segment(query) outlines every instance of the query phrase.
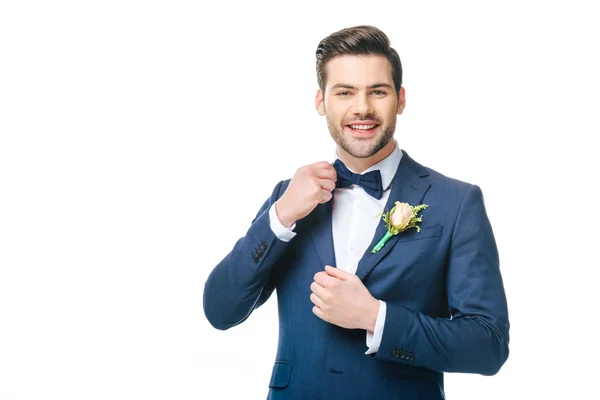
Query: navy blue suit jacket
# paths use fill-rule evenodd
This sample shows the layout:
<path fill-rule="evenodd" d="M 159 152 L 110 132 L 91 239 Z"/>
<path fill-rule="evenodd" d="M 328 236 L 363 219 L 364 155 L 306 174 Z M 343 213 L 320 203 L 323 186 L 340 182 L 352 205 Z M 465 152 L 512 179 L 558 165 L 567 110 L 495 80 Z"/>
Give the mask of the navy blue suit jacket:
<path fill-rule="evenodd" d="M 212 271 L 205 285 L 204 296 L 204 312 L 211 324 L 218 329 L 227 329 L 242 322 L 277 289 L 279 324 L 279 339 L 276 358 L 269 385 L 269 399 L 444 399 L 442 372 L 463 372 L 491 375 L 496 373 L 508 357 L 509 327 L 507 306 L 499 265 L 498 251 L 479 187 L 447 177 L 416 162 L 405 151 L 394 178 L 386 210 L 392 209 L 395 201 L 430 205 L 419 214 L 423 217 L 420 234 L 415 228 L 394 235 L 377 254 L 370 251 L 386 231 L 385 223 L 381 220 L 370 245 L 359 262 L 356 274 L 374 297 L 388 303 L 381 346 L 374 356 L 365 355 L 365 331 L 344 329 L 321 320 L 313 313 L 309 287 L 316 273 L 323 270 L 325 265 L 336 266 L 332 234 L 332 201 L 319 205 L 306 217 L 298 221 L 295 230 L 298 234 L 289 242 L 279 241 L 270 228 L 268 209 L 286 190 L 290 180 L 279 182 L 268 200 L 264 203 L 244 237 L 239 239 L 232 250 Z"/>

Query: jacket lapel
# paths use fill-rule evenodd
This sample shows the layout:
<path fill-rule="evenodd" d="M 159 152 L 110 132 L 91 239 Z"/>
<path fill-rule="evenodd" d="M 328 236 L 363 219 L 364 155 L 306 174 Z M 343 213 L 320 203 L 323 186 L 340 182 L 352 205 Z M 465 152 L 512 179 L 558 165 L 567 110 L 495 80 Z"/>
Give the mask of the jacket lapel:
<path fill-rule="evenodd" d="M 317 251 L 317 253 L 322 265 L 322 269 L 326 265 L 336 266 L 333 242 L 332 227 L 332 218 L 333 196 L 332 199 L 326 203 L 318 205 L 313 212 L 314 216 L 314 223 L 310 229 L 310 233 Z"/>
<path fill-rule="evenodd" d="M 389 211 L 394 205 L 395 201 L 405 202 L 413 206 L 419 204 L 430 186 L 429 182 L 422 178 L 429 174 L 422 166 L 414 161 L 403 149 L 403 156 L 392 182 L 391 192 L 383 211 Z M 312 213 L 314 220 L 310 232 L 319 258 L 323 266 L 328 265 L 336 266 L 332 230 L 332 216 L 333 198 L 326 203 L 318 205 Z M 392 236 L 378 252 L 372 254 L 371 250 L 386 233 L 386 226 L 381 217 L 375 233 L 369 246 L 360 260 L 357 269 L 356 274 L 362 281 L 368 274 L 383 258 L 393 247 L 397 242 L 402 233 Z"/>
<path fill-rule="evenodd" d="M 395 175 L 392 181 L 391 192 L 383 211 L 387 212 L 393 207 L 396 201 L 408 203 L 412 206 L 420 204 L 431 184 L 424 177 L 429 174 L 423 167 L 410 158 L 406 152 L 402 149 L 403 155 Z M 369 273 L 385 256 L 394 246 L 402 235 L 402 231 L 397 235 L 392 236 L 378 252 L 374 253 L 370 252 L 373 248 L 385 234 L 387 230 L 386 225 L 381 217 L 376 231 L 371 243 L 360 260 L 357 269 L 356 274 L 362 281 Z"/>

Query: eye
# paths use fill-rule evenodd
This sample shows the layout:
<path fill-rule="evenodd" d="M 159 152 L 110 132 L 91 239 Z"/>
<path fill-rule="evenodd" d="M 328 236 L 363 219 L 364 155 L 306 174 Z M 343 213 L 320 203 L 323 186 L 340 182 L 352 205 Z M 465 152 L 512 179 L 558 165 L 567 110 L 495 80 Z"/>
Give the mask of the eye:
<path fill-rule="evenodd" d="M 379 90 L 375 90 L 373 93 L 378 96 L 382 96 L 387 94 L 385 93 L 387 92 Z"/>
<path fill-rule="evenodd" d="M 338 92 L 337 95 L 340 96 L 348 96 L 350 93 L 347 91 L 341 91 L 343 92 Z"/>

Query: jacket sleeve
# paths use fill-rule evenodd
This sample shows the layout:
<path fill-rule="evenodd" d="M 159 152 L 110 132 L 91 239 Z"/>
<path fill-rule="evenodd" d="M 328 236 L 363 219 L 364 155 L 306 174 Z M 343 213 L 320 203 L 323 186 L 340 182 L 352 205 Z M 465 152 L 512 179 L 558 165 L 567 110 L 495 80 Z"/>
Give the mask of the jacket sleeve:
<path fill-rule="evenodd" d="M 376 357 L 386 360 L 430 369 L 442 372 L 461 372 L 491 375 L 497 373 L 508 357 L 509 327 L 507 304 L 499 267 L 499 260 L 497 248 L 490 223 L 485 208 L 481 188 L 472 184 L 466 191 L 459 209 L 451 242 L 446 275 L 446 281 L 450 318 L 434 318 L 399 304 L 388 303 L 382 341 Z"/>
<path fill-rule="evenodd" d="M 224 330 L 237 325 L 247 319 L 253 310 L 263 304 L 270 296 L 274 289 L 274 277 L 273 270 L 290 244 L 277 238 L 270 227 L 269 214 L 268 210 L 280 196 L 283 180 L 275 186 L 272 194 L 261 207 L 245 235 L 237 241 L 230 253 L 216 266 L 210 274 L 205 284 L 203 296 L 203 306 L 205 315 L 213 327 Z"/>

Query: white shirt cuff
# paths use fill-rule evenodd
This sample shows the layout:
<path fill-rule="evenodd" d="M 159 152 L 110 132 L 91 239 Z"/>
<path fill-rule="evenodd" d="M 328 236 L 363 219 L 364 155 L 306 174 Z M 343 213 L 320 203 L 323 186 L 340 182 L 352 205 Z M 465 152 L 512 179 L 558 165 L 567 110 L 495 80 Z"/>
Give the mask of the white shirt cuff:
<path fill-rule="evenodd" d="M 383 330 L 385 321 L 386 313 L 386 302 L 379 300 L 380 305 L 377 317 L 376 322 L 374 333 L 367 331 L 366 342 L 368 349 L 365 354 L 369 354 L 376 353 L 380 346 L 383 334 Z"/>
<path fill-rule="evenodd" d="M 293 232 L 296 226 L 296 222 L 289 228 L 284 227 L 278 218 L 275 207 L 274 203 L 269 210 L 269 217 L 270 227 L 276 237 L 285 242 L 289 242 L 297 233 Z"/>

